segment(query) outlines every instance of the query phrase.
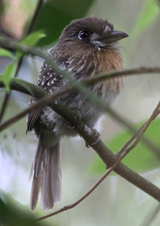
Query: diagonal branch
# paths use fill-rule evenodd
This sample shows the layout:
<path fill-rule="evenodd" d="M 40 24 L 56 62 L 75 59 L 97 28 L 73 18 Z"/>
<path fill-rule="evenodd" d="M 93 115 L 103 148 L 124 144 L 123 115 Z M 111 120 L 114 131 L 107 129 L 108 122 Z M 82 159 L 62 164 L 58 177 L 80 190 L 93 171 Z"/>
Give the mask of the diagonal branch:
<path fill-rule="evenodd" d="M 88 85 L 92 84 L 105 80 L 107 77 L 108 79 L 111 78 L 121 76 L 123 75 L 128 77 L 129 76 L 135 75 L 139 74 L 139 75 L 152 73 L 156 74 L 160 73 L 160 67 L 138 67 L 140 68 L 131 69 L 127 69 L 118 71 L 114 71 L 106 74 L 106 73 L 93 78 L 89 78 L 84 81 L 84 83 L 87 83 Z"/>
<path fill-rule="evenodd" d="M 116 161 L 106 172 L 90 189 L 86 192 L 83 196 L 73 203 L 69 205 L 65 206 L 62 208 L 58 210 L 46 215 L 36 219 L 37 221 L 42 220 L 55 215 L 65 211 L 69 209 L 73 208 L 79 204 L 80 203 L 94 191 L 104 180 L 115 168 L 119 163 L 125 156 L 120 156 Z"/>
<path fill-rule="evenodd" d="M 38 98 L 44 96 L 48 94 L 48 96 L 43 98 L 43 99 L 34 104 L 30 107 L 17 115 L 0 125 L 0 131 L 8 126 L 22 117 L 27 113 L 41 105 L 51 104 L 50 107 L 63 117 L 65 119 L 70 122 L 71 121 L 72 121 L 71 123 L 75 124 L 77 123 L 73 121 L 73 113 L 69 113 L 69 109 L 63 104 L 59 102 L 59 106 L 56 102 L 56 105 L 53 100 L 63 94 L 64 94 L 69 91 L 73 91 L 73 90 L 77 89 L 77 86 L 72 88 L 70 87 L 62 90 L 53 94 L 50 94 L 41 88 L 27 82 L 19 79 L 12 79 L 11 86 L 13 89 L 22 91 L 23 92 L 29 94 L 29 93 L 34 97 Z M 131 132 L 136 133 L 139 138 L 141 138 L 145 145 L 149 147 L 156 153 L 158 157 L 160 156 L 159 149 L 147 139 L 134 129 L 133 125 L 117 113 L 112 109 L 108 107 L 105 103 L 101 101 L 94 95 L 89 91 L 80 83 L 79 84 L 78 88 L 81 92 L 82 91 L 79 87 L 83 86 L 83 93 L 85 90 L 85 97 L 87 91 L 88 95 L 88 99 L 94 103 L 96 103 L 98 107 L 103 109 L 103 111 L 108 113 L 111 117 L 127 127 Z M 74 115 L 74 119 L 75 117 L 77 120 L 77 115 Z M 63 106 L 64 111 L 62 111 L 62 104 Z M 3 84 L 0 83 L 0 88 Z M 68 111 L 68 115 L 67 116 L 66 111 Z M 28 87 L 28 90 L 25 88 Z M 77 85 L 77 80 L 76 83 Z"/>
<path fill-rule="evenodd" d="M 136 146 L 140 139 L 135 133 L 126 143 L 115 155 L 117 158 L 125 151 L 126 153 L 126 149 L 128 152 L 131 150 Z M 147 129 L 151 123 L 160 113 L 160 101 L 150 117 L 148 121 L 145 123 L 144 124 L 138 131 L 139 133 L 144 134 L 144 133 Z M 129 147 L 127 150 L 126 148 L 129 146 Z"/>
<path fill-rule="evenodd" d="M 0 112 L 0 125 L 3 118 L 3 116 L 7 107 L 7 106 L 11 93 L 9 93 L 5 92 L 2 105 Z M 14 77 L 18 77 L 17 76 L 19 69 L 20 68 L 22 63 L 23 57 L 20 57 L 17 63 L 17 66 L 16 71 Z"/>
<path fill-rule="evenodd" d="M 36 219 L 37 220 L 42 220 L 60 213 L 72 208 L 73 208 L 76 206 L 89 196 L 104 180 L 115 168 L 118 164 L 129 152 L 129 151 L 133 150 L 134 147 L 138 144 L 139 140 L 138 137 L 135 141 L 133 146 L 133 144 L 128 148 L 126 147 L 130 144 L 131 144 L 133 139 L 135 139 L 136 135 L 133 135 L 131 140 L 130 138 L 127 143 L 126 142 L 127 146 L 125 144 L 121 150 L 123 149 L 123 153 L 121 153 L 121 154 L 116 161 L 106 172 L 89 190 L 80 198 L 76 201 L 75 202 L 60 209 L 51 213 Z M 160 101 L 149 119 L 141 128 L 141 133 L 144 133 L 150 124 L 158 115 L 159 113 L 160 103 Z M 158 212 L 159 210 L 159 205 L 158 207 Z"/>
<path fill-rule="evenodd" d="M 43 5 L 43 0 L 38 0 L 38 2 L 34 13 L 30 23 L 25 34 L 24 33 L 24 37 L 31 33 L 32 32 L 38 17 L 41 9 Z"/>
<path fill-rule="evenodd" d="M 114 170 L 115 172 L 127 180 L 131 183 L 138 187 L 145 192 L 154 198 L 158 201 L 160 201 L 160 189 L 133 171 L 123 164 L 119 163 L 117 167 Z M 115 163 L 117 159 L 110 149 L 109 149 L 104 145 L 100 139 L 98 143 L 94 145 L 90 145 L 97 153 L 104 163 L 109 167 L 110 167 Z M 66 106 L 62 103 L 60 101 L 60 105 L 56 103 L 56 104 L 53 103 L 53 99 L 52 98 L 52 103 L 53 109 L 61 115 L 67 121 L 72 124 L 76 124 L 77 122 L 77 118 L 75 114 Z M 95 140 L 95 133 L 82 121 L 75 126 L 75 128 L 78 132 L 85 140 L 88 144 L 93 144 Z M 26 93 L 32 93 L 33 96 L 36 92 L 37 89 L 38 94 L 44 95 L 46 91 L 42 89 L 42 94 L 40 91 L 41 87 L 35 87 L 36 90 L 27 90 Z M 50 93 L 49 98 L 53 97 Z M 17 80 L 23 82 L 20 80 L 16 79 L 17 82 Z M 24 85 L 23 89 L 25 90 Z M 32 86 L 34 87 L 33 83 Z M 43 97 L 46 98 L 48 97 Z"/>

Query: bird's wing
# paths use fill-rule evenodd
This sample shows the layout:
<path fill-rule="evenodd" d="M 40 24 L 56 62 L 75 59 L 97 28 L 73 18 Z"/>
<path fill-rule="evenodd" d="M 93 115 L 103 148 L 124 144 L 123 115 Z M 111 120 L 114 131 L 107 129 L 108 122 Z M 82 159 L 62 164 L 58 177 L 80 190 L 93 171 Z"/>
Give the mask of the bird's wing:
<path fill-rule="evenodd" d="M 37 85 L 49 92 L 52 93 L 53 93 L 58 90 L 58 89 L 64 85 L 64 81 L 63 77 L 54 71 L 51 66 L 47 65 L 47 63 L 44 63 L 40 71 L 40 72 Z M 42 112 L 42 111 L 45 106 L 44 105 L 35 109 L 28 114 L 27 119 L 27 128 L 26 132 L 31 131 L 35 126 L 35 124 L 37 121 Z M 35 100 L 31 100 L 31 104 L 35 102 Z"/>
<path fill-rule="evenodd" d="M 41 113 L 43 108 L 45 107 L 43 106 L 41 106 L 37 108 L 30 112 L 29 113 L 27 116 L 27 128 L 26 133 L 32 130 L 35 126 L 35 124 Z M 36 101 L 31 100 L 31 104 L 35 102 Z"/>

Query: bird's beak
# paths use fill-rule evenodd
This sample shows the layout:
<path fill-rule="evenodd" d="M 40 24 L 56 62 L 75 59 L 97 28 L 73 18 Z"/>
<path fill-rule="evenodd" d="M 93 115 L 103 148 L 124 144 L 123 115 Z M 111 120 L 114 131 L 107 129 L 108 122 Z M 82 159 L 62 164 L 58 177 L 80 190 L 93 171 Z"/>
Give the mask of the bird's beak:
<path fill-rule="evenodd" d="M 106 33 L 103 35 L 103 36 L 94 40 L 96 44 L 97 43 L 99 46 L 103 47 L 107 45 L 109 43 L 115 42 L 121 39 L 128 37 L 128 34 L 124 33 L 126 32 L 116 31 L 111 31 Z"/>
<path fill-rule="evenodd" d="M 119 41 L 121 39 L 128 37 L 128 34 L 124 33 L 126 32 L 116 31 L 110 31 L 105 33 L 100 37 L 91 39 L 91 44 L 92 42 L 95 46 L 103 48 L 104 47 L 111 43 Z"/>
<path fill-rule="evenodd" d="M 105 41 L 109 43 L 118 41 L 118 40 L 128 37 L 128 34 L 124 33 L 126 32 L 116 31 L 113 31 L 109 32 L 105 38 Z"/>

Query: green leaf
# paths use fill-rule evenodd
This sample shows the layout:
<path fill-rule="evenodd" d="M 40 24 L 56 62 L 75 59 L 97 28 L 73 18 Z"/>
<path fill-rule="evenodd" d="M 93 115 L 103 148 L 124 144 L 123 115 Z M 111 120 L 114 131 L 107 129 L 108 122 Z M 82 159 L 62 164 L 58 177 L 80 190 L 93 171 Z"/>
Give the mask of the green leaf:
<path fill-rule="evenodd" d="M 146 29 L 153 24 L 158 17 L 159 15 L 159 8 L 156 2 L 157 1 L 151 0 L 146 0 L 145 3 L 144 7 L 142 11 L 140 11 L 140 13 L 135 24 L 135 26 L 132 32 L 133 34 L 134 35 L 130 35 L 134 37 L 134 39 L 139 35 Z"/>
<path fill-rule="evenodd" d="M 38 18 L 35 25 L 34 30 L 45 29 L 45 31 L 47 35 L 47 37 L 41 40 L 38 44 L 38 46 L 43 46 L 48 45 L 56 41 L 59 37 L 61 33 L 65 26 L 69 24 L 73 19 L 84 17 L 87 11 L 91 5 L 94 1 L 95 0 L 79 0 L 75 1 L 71 0 L 59 0 L 57 1 L 46 1 L 43 5 Z"/>
<path fill-rule="evenodd" d="M 16 53 L 16 60 L 18 60 L 21 56 L 25 55 L 23 54 L 25 53 L 19 50 L 17 50 Z"/>
<path fill-rule="evenodd" d="M 139 141 L 138 145 L 121 161 L 125 164 L 130 168 L 137 172 L 143 172 L 147 171 L 160 167 L 160 160 L 154 152 L 150 149 L 145 146 L 143 142 Z M 160 150 L 160 118 L 154 120 L 149 127 L 145 133 L 145 137 L 153 142 Z M 120 149 L 127 141 L 131 136 L 129 132 L 124 132 L 117 135 L 105 145 L 115 153 L 120 150 Z M 96 157 L 89 168 L 89 172 L 93 174 L 98 173 L 104 173 L 106 169 L 104 164 L 100 158 Z M 137 129 L 141 127 L 144 123 L 145 122 L 137 124 Z"/>
<path fill-rule="evenodd" d="M 10 226 L 14 225 L 15 226 L 42 226 L 49 225 L 48 223 L 35 221 L 35 219 L 37 216 L 30 211 L 28 206 L 22 205 L 18 202 L 13 199 L 10 195 L 6 195 L 1 189 L 0 192 L 0 225 Z M 56 224 L 52 223 L 53 226 Z"/>
<path fill-rule="evenodd" d="M 0 77 L 0 81 L 4 83 L 6 90 L 9 94 L 10 90 L 10 82 L 11 80 L 14 76 L 16 71 L 17 65 L 14 61 L 13 63 L 9 64 L 4 70 L 2 75 Z"/>
<path fill-rule="evenodd" d="M 9 51 L 5 49 L 1 48 L 0 49 L 0 56 L 7 57 L 12 59 L 15 60 L 15 56 Z"/>
<path fill-rule="evenodd" d="M 39 31 L 35 31 L 30 34 L 21 41 L 21 44 L 29 46 L 35 46 L 39 41 L 41 39 L 47 36 L 46 35 L 43 31 L 44 30 L 37 30 Z"/>

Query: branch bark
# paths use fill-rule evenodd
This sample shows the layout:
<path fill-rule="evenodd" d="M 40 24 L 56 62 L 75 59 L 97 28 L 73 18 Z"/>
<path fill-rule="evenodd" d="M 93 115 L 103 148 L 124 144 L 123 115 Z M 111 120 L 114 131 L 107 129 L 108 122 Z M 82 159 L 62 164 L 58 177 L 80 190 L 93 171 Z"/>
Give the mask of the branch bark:
<path fill-rule="evenodd" d="M 50 107 L 62 116 L 64 118 L 69 120 L 66 121 L 72 121 L 75 125 L 76 123 L 77 122 L 73 122 L 73 117 L 71 115 L 70 117 L 69 109 L 64 106 L 59 100 L 59 105 L 55 104 L 53 100 L 63 94 L 65 94 L 74 90 L 77 89 L 85 95 L 92 102 L 97 104 L 97 107 L 102 108 L 104 112 L 106 112 L 115 120 L 116 120 L 123 125 L 125 125 L 131 132 L 136 134 L 144 143 L 146 145 L 152 149 L 156 154 L 159 158 L 160 156 L 159 149 L 153 144 L 140 134 L 138 130 L 137 132 L 133 126 L 133 125 L 117 113 L 112 109 L 108 107 L 105 103 L 101 101 L 86 88 L 83 86 L 83 82 L 82 84 L 77 82 L 78 81 L 74 81 L 74 85 L 76 83 L 75 87 L 70 87 L 60 91 L 53 94 L 49 94 L 44 90 L 32 84 L 22 80 L 18 79 L 12 79 L 11 82 L 11 88 L 15 89 L 28 94 L 30 93 L 32 97 L 39 98 L 48 94 L 48 96 L 39 101 L 35 104 L 28 108 L 28 110 L 26 109 L 22 112 L 0 125 L 0 131 L 8 126 L 17 120 L 21 117 L 22 117 L 27 113 L 39 106 L 42 105 L 49 104 L 51 103 Z M 1 84 L 0 82 L 0 87 L 3 86 L 2 82 Z M 61 111 L 63 107 L 64 111 Z M 74 118 L 77 118 L 75 114 Z"/>
<path fill-rule="evenodd" d="M 115 172 L 124 178 L 128 181 L 142 190 L 154 198 L 158 201 L 160 201 L 160 189 L 156 186 L 150 182 L 145 179 L 141 176 L 130 169 L 122 163 L 119 163 L 114 170 Z M 111 167 L 116 161 L 117 160 L 116 156 L 112 153 L 112 151 L 105 146 L 101 140 L 96 144 L 94 145 L 90 145 L 96 152 L 105 164 L 107 167 Z M 58 104 L 53 104 L 53 95 L 49 94 L 48 94 L 51 102 L 51 98 L 52 100 L 53 109 L 57 112 L 67 121 L 72 124 L 76 124 L 78 118 L 75 113 L 74 113 L 66 106 L 62 103 Z M 94 131 L 93 131 L 82 121 L 76 125 L 75 128 L 88 144 L 93 144 L 95 140 L 95 136 Z M 25 90 L 26 93 L 32 93 L 32 95 L 35 95 L 37 90 L 37 95 L 39 96 L 43 96 L 48 93 L 45 90 L 41 90 L 40 87 L 36 87 L 35 90 L 29 90 L 24 86 L 23 88 L 21 84 L 17 85 L 20 86 L 23 91 Z M 46 98 L 48 97 L 44 97 L 43 101 Z M 33 106 L 30 106 L 30 110 L 31 108 Z M 32 86 L 34 87 L 33 83 Z"/>
<path fill-rule="evenodd" d="M 76 206 L 89 196 L 103 181 L 115 168 L 118 164 L 130 151 L 134 149 L 134 148 L 138 143 L 140 139 L 138 138 L 136 138 L 136 134 L 134 134 L 126 143 L 117 154 L 118 154 L 118 156 L 116 155 L 118 157 L 116 161 L 106 172 L 86 193 L 83 196 L 73 203 L 62 208 L 49 214 L 43 216 L 36 219 L 37 221 L 42 220 L 68 210 L 69 209 L 73 208 Z M 148 121 L 140 128 L 141 133 L 144 133 L 147 129 L 152 121 L 159 115 L 160 103 L 160 102 L 159 102 Z M 149 222 L 152 220 L 159 210 L 159 205 L 158 207 L 158 211 L 155 210 L 156 213 L 153 214 L 149 220 Z M 133 140 L 135 140 L 134 143 L 133 142 L 132 144 Z M 130 146 L 129 147 L 129 148 L 126 147 Z M 145 223 L 144 225 L 146 225 Z M 147 225 L 149 225 L 148 223 Z"/>

